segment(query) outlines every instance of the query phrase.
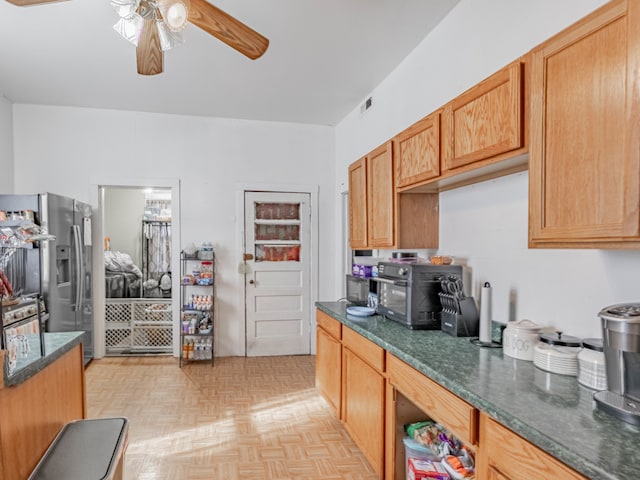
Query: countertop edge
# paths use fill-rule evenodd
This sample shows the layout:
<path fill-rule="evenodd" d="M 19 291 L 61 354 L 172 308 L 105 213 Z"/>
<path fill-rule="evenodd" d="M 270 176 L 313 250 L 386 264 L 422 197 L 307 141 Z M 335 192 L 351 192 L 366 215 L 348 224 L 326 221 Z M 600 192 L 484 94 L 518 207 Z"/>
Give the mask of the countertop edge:
<path fill-rule="evenodd" d="M 78 332 L 47 332 L 43 334 L 45 339 L 45 349 L 48 345 L 52 350 L 10 376 L 7 376 L 7 369 L 3 361 L 3 377 L 4 388 L 8 388 L 19 385 L 32 377 L 54 362 L 82 342 L 85 332 L 80 331 Z"/>

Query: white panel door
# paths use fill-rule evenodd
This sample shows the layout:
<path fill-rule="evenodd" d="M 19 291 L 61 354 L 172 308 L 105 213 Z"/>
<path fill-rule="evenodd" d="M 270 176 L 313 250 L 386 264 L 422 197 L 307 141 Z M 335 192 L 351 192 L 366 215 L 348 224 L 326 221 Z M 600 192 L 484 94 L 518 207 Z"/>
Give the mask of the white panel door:
<path fill-rule="evenodd" d="M 301 193 L 257 192 L 245 192 L 245 284 L 246 348 L 247 356 L 310 354 L 310 250 L 310 195 Z"/>

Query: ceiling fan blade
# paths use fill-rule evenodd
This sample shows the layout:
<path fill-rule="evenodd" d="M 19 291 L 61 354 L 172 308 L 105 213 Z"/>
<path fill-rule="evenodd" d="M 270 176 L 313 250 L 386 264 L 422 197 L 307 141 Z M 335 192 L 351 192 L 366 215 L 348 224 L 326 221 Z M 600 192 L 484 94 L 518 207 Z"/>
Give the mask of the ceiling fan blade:
<path fill-rule="evenodd" d="M 256 59 L 263 55 L 269 44 L 269 40 L 257 32 L 220 9 L 212 5 L 205 0 L 191 0 L 188 18 L 190 22 L 222 41 L 228 45 L 251 59 Z"/>
<path fill-rule="evenodd" d="M 68 0 L 7 0 L 8 2 L 18 6 L 30 6 L 47 3 L 52 3 L 56 2 L 67 1 Z"/>
<path fill-rule="evenodd" d="M 161 46 L 159 33 L 156 24 L 155 18 L 148 18 L 144 20 L 144 26 L 136 49 L 137 67 L 138 73 L 142 75 L 155 75 L 163 72 L 163 52 Z"/>

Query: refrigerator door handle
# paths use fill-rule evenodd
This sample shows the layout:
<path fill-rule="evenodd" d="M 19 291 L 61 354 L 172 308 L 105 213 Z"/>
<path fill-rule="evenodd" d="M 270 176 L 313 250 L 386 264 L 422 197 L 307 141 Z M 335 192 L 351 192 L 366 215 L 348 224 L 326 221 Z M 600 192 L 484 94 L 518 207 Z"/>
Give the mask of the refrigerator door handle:
<path fill-rule="evenodd" d="M 72 282 L 76 285 L 73 290 L 75 295 L 72 301 L 72 309 L 75 311 L 79 311 L 81 307 L 84 277 L 81 272 L 82 272 L 83 258 L 80 227 L 77 225 L 72 225 L 72 233 L 75 263 Z"/>

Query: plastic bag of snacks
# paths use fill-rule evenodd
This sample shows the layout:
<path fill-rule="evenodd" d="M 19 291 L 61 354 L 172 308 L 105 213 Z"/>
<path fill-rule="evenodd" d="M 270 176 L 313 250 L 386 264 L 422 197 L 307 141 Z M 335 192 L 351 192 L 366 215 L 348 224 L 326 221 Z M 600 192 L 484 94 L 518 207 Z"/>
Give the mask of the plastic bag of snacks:
<path fill-rule="evenodd" d="M 441 425 L 433 421 L 428 421 L 407 425 L 405 429 L 408 436 L 428 447 L 439 457 L 444 457 L 448 455 L 455 455 L 463 445 Z"/>
<path fill-rule="evenodd" d="M 441 425 L 433 421 L 429 420 L 427 421 L 406 425 L 405 430 L 408 436 L 431 449 L 434 455 L 442 458 L 442 464 L 452 478 L 469 480 L 475 478 L 475 468 L 473 453 Z"/>

